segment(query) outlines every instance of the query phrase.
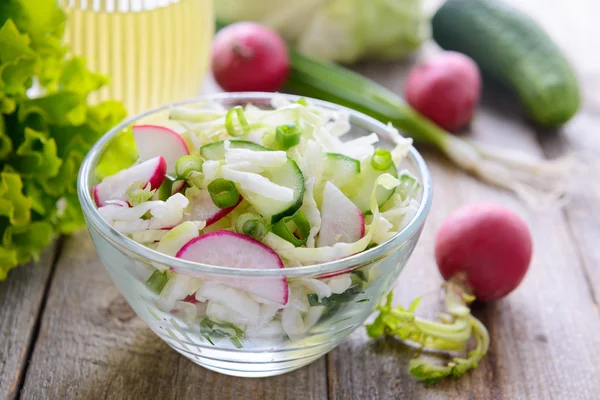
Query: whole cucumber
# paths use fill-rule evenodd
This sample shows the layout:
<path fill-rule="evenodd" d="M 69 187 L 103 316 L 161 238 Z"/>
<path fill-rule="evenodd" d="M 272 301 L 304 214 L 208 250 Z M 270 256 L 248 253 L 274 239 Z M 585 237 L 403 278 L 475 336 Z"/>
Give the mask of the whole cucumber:
<path fill-rule="evenodd" d="M 520 98 L 527 114 L 535 124 L 545 127 L 555 127 L 568 121 L 578 110 L 580 103 L 580 92 L 575 74 L 562 52 L 541 27 L 525 14 L 499 0 L 448 0 L 435 14 L 432 21 L 433 38 L 442 48 L 463 53 L 474 59 L 483 71 L 515 91 Z"/>

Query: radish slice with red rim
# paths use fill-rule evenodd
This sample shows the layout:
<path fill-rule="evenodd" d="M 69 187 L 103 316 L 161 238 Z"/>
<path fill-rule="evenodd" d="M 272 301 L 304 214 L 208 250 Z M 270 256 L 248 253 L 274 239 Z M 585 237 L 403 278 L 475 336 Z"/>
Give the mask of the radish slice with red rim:
<path fill-rule="evenodd" d="M 177 253 L 176 257 L 186 260 L 216 266 L 247 269 L 279 269 L 284 268 L 282 261 L 274 251 L 260 242 L 246 236 L 228 231 L 221 230 L 200 236 L 191 240 Z M 288 298 L 288 285 L 285 277 L 238 277 L 234 275 L 221 275 L 198 272 L 173 268 L 174 272 L 206 280 L 217 281 L 231 287 L 240 289 L 266 300 L 283 305 L 287 304 Z"/>
<path fill-rule="evenodd" d="M 151 190 L 158 189 L 164 180 L 166 175 L 167 165 L 165 160 L 162 156 L 158 156 L 121 171 L 114 175 L 107 177 L 94 187 L 93 191 L 94 199 L 98 207 L 102 207 L 110 200 L 116 200 L 127 201 L 126 191 L 134 182 L 145 182 L 144 187 L 149 185 Z"/>
<path fill-rule="evenodd" d="M 317 247 L 332 246 L 339 242 L 347 243 L 352 243 L 362 238 L 365 233 L 365 226 L 363 214 L 357 206 L 351 201 L 334 185 L 330 182 L 327 182 L 323 192 L 323 199 L 321 209 L 321 226 L 317 242 Z"/>
<path fill-rule="evenodd" d="M 178 159 L 183 156 L 189 154 L 189 149 L 181 136 L 176 132 L 166 127 L 153 125 L 137 125 L 132 128 L 133 133 L 140 160 L 146 160 L 160 155 L 165 158 L 167 165 L 167 172 L 170 176 L 175 174 L 175 166 Z"/>

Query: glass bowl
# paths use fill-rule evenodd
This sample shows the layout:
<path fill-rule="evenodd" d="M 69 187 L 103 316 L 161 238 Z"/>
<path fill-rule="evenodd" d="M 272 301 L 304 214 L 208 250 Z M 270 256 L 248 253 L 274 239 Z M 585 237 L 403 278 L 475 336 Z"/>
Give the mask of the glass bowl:
<path fill-rule="evenodd" d="M 238 269 L 200 264 L 170 257 L 137 243 L 112 228 L 99 214 L 92 198 L 91 190 L 98 181 L 94 173 L 97 163 L 113 137 L 128 126 L 153 119 L 168 112 L 168 105 L 128 119 L 103 136 L 90 151 L 83 162 L 78 179 L 78 193 L 88 228 L 98 254 L 115 285 L 133 309 L 157 335 L 177 351 L 201 366 L 229 375 L 248 377 L 262 377 L 282 374 L 309 364 L 335 347 L 366 320 L 383 297 L 390 291 L 416 245 L 430 207 L 432 191 L 429 172 L 420 154 L 412 146 L 402 167 L 409 169 L 421 182 L 418 211 L 402 231 L 388 241 L 368 250 L 341 260 L 316 265 L 281 269 Z M 203 285 L 218 281 L 213 287 L 221 288 L 224 302 L 236 296 L 246 299 L 242 310 L 236 318 L 244 318 L 244 313 L 258 312 L 268 322 L 258 328 L 252 327 L 242 332 L 204 317 L 209 306 L 214 314 L 217 304 L 198 303 L 182 292 L 167 300 L 152 291 L 145 283 L 156 267 L 170 268 L 184 274 L 204 277 Z M 245 288 L 285 279 L 290 289 L 290 296 L 285 307 L 260 303 L 257 310 L 251 295 L 245 296 L 242 290 L 228 291 L 227 282 L 235 280 Z M 331 103 L 311 99 L 315 104 L 331 110 L 344 110 L 349 113 L 352 129 L 346 136 L 351 138 L 374 132 L 380 136 L 380 146 L 392 148 L 388 126 L 362 114 Z M 250 103 L 268 109 L 275 93 L 226 93 L 203 97 L 175 104 L 184 105 L 220 104 L 226 107 Z M 331 288 L 331 295 L 324 298 L 312 293 L 323 289 L 325 283 Z M 296 101 L 296 96 L 275 94 Z"/>

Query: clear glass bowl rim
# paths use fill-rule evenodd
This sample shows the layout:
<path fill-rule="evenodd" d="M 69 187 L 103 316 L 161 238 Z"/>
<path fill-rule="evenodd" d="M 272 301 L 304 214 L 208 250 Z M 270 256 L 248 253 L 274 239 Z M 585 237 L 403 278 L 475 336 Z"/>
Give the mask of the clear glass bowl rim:
<path fill-rule="evenodd" d="M 175 106 L 215 101 L 238 101 L 242 102 L 267 101 L 278 95 L 293 101 L 303 97 L 322 107 L 347 111 L 350 115 L 351 120 L 358 121 L 364 129 L 370 130 L 391 141 L 386 125 L 360 112 L 332 103 L 302 96 L 278 93 L 252 92 L 238 92 L 234 93 L 221 93 L 201 96 L 161 106 L 126 119 L 102 136 L 91 149 L 83 160 L 78 176 L 78 196 L 88 225 L 95 229 L 108 241 L 126 253 L 140 257 L 152 262 L 157 262 L 181 270 L 222 275 L 228 275 L 260 277 L 264 276 L 297 277 L 321 275 L 351 268 L 369 263 L 380 258 L 416 234 L 424 223 L 430 208 L 432 199 L 432 191 L 431 176 L 424 160 L 418 151 L 411 145 L 408 156 L 417 167 L 421 176 L 422 198 L 417 212 L 411 221 L 403 230 L 387 241 L 371 249 L 340 260 L 300 267 L 276 269 L 247 269 L 216 266 L 183 260 L 163 254 L 139 244 L 116 230 L 105 221 L 98 212 L 89 189 L 90 178 L 93 173 L 92 168 L 95 164 L 96 158 L 100 156 L 105 146 L 116 134 L 139 119 Z"/>

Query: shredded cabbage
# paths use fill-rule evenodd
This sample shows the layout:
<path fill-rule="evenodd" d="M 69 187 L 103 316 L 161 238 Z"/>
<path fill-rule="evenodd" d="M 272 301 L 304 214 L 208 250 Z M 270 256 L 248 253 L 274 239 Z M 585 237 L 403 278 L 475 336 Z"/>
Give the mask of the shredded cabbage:
<path fill-rule="evenodd" d="M 285 151 L 255 151 L 243 148 L 232 148 L 229 141 L 224 141 L 225 155 L 225 161 L 228 166 L 239 163 L 248 163 L 255 166 L 263 168 L 275 168 L 281 166 L 287 162 L 287 156 Z"/>
<path fill-rule="evenodd" d="M 380 237 L 388 234 L 391 224 L 381 217 L 375 194 L 377 187 L 381 186 L 389 190 L 395 188 L 400 182 L 391 175 L 386 173 L 379 176 L 376 181 L 370 199 L 370 204 L 373 215 L 373 219 L 371 223 L 367 228 L 365 236 L 357 241 L 352 243 L 338 243 L 332 246 L 313 248 L 302 248 L 302 247 L 283 249 L 273 249 L 281 256 L 290 260 L 295 260 L 305 264 L 313 264 L 326 262 L 344 258 L 362 251 L 368 246 L 373 236 Z"/>
<path fill-rule="evenodd" d="M 429 25 L 427 16 L 424 11 L 422 0 L 315 0 L 295 1 L 257 0 L 253 1 L 241 0 L 220 0 L 214 4 L 218 19 L 228 22 L 251 20 L 260 22 L 276 30 L 303 53 L 326 60 L 351 63 L 364 58 L 394 59 L 404 57 L 415 51 L 429 36 Z"/>
<path fill-rule="evenodd" d="M 292 189 L 287 187 L 276 184 L 272 182 L 267 178 L 256 173 L 250 172 L 238 171 L 227 165 L 222 168 L 222 172 L 223 178 L 227 179 L 240 185 L 241 188 L 262 196 L 281 201 L 287 202 L 293 200 L 294 193 Z"/>
<path fill-rule="evenodd" d="M 333 277 L 326 282 L 332 292 L 330 293 L 339 294 L 345 292 L 352 284 L 352 280 L 349 274 L 344 274 Z"/>
<path fill-rule="evenodd" d="M 305 215 L 310 224 L 310 231 L 307 239 L 306 246 L 310 248 L 315 248 L 315 237 L 319 232 L 321 225 L 321 216 L 315 200 L 313 192 L 316 179 L 311 177 L 305 184 L 305 190 L 303 198 L 303 203 L 300 209 Z"/>
<path fill-rule="evenodd" d="M 131 233 L 144 230 L 167 228 L 177 225 L 183 219 L 183 212 L 189 202 L 187 198 L 178 192 L 164 201 L 150 201 L 142 203 L 134 207 L 129 207 L 122 204 L 109 204 L 98 209 L 101 216 L 117 230 L 123 233 Z M 147 219 L 142 219 L 149 211 L 151 218 Z"/>

